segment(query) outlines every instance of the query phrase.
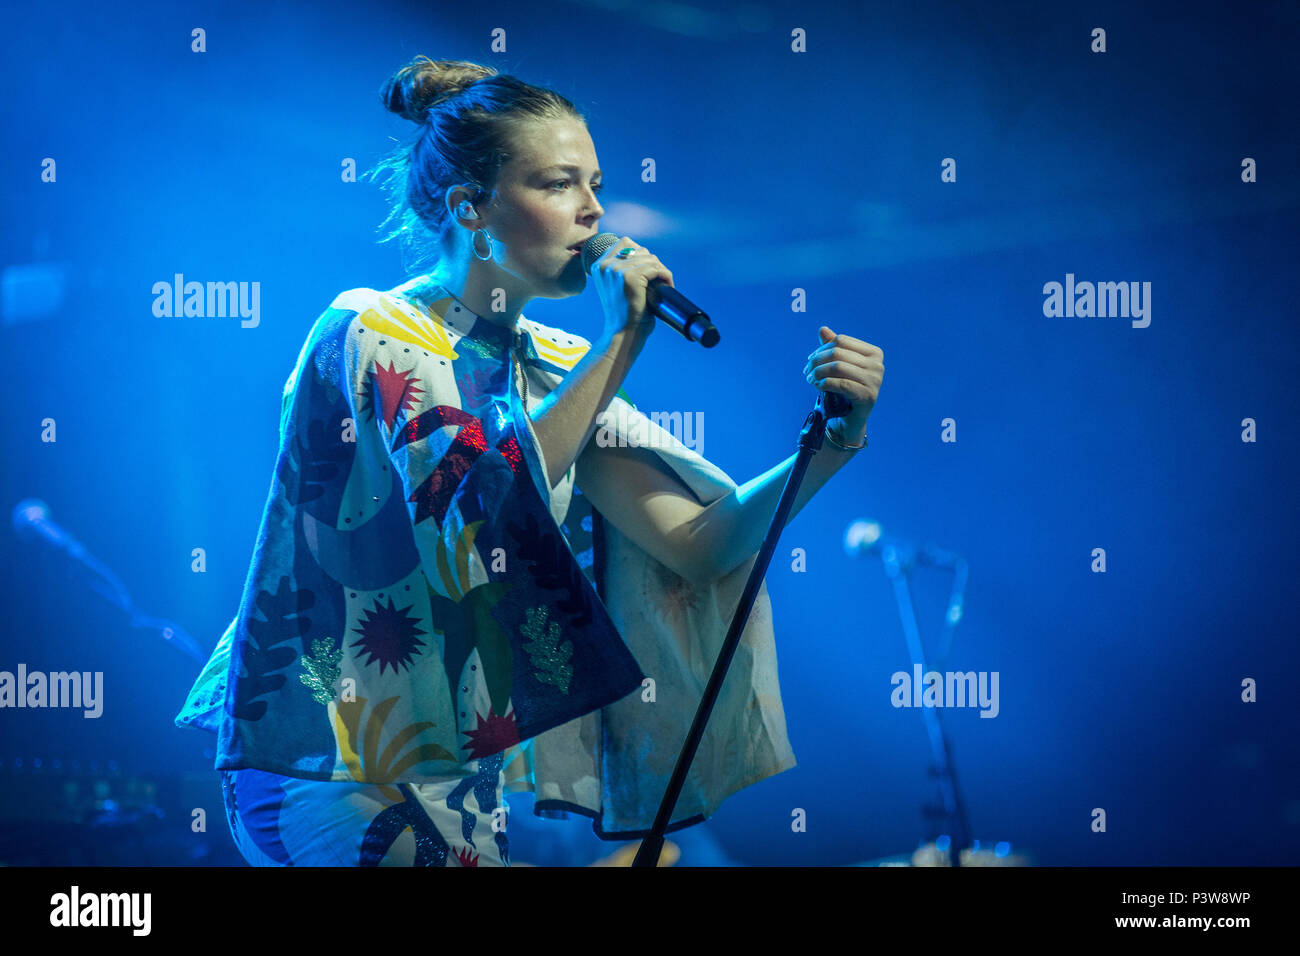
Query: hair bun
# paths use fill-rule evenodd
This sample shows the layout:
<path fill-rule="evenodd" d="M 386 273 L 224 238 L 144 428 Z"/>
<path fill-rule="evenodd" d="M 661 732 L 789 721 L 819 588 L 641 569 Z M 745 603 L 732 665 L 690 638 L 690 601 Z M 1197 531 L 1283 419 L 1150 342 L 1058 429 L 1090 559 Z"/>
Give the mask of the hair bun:
<path fill-rule="evenodd" d="M 430 107 L 460 92 L 478 80 L 497 73 L 496 69 L 467 61 L 455 60 L 434 60 L 420 55 L 391 76 L 385 83 L 381 91 L 381 99 L 386 109 L 416 123 L 422 123 Z"/>

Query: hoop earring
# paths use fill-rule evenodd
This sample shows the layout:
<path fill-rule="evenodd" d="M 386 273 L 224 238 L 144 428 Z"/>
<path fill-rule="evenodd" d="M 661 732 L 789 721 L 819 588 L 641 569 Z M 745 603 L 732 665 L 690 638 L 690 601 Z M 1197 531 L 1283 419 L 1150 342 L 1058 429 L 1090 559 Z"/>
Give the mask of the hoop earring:
<path fill-rule="evenodd" d="M 493 257 L 494 250 L 493 239 L 485 228 L 475 232 L 471 244 L 475 257 L 482 261 L 490 261 Z M 477 241 L 479 234 L 483 235 L 487 238 L 488 247 L 485 255 L 479 253 Z"/>

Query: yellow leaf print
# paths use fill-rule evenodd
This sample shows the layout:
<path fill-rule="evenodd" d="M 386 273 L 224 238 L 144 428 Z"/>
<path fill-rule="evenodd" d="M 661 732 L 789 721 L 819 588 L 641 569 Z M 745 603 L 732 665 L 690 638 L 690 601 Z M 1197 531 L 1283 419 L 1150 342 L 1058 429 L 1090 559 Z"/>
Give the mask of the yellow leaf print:
<path fill-rule="evenodd" d="M 470 588 L 470 579 L 469 558 L 477 531 L 484 522 L 480 520 L 465 527 L 457 538 L 456 547 L 456 571 L 453 575 L 447 559 L 447 547 L 442 541 L 436 552 L 437 569 L 447 595 L 458 603 Z"/>
<path fill-rule="evenodd" d="M 386 784 L 397 780 L 414 765 L 429 760 L 456 760 L 446 749 L 436 744 L 426 744 L 408 751 L 398 760 L 404 747 L 423 731 L 436 726 L 433 722 L 419 722 L 406 726 L 395 734 L 380 755 L 379 744 L 386 720 L 400 698 L 392 697 L 378 703 L 372 710 L 362 732 L 361 719 L 367 702 L 365 698 L 333 703 L 336 740 L 341 758 L 354 780 L 363 783 Z M 402 799 L 401 793 L 392 788 L 380 787 L 394 802 Z"/>
<path fill-rule="evenodd" d="M 533 342 L 538 355 L 541 359 L 566 369 L 571 370 L 588 350 L 588 345 L 563 346 L 537 335 L 533 335 Z"/>
<path fill-rule="evenodd" d="M 359 317 L 366 326 L 387 336 L 419 346 L 432 354 L 454 360 L 459 357 L 451 345 L 440 316 L 430 311 L 428 319 L 415 316 L 398 306 L 389 298 L 381 297 L 376 307 L 367 310 Z"/>

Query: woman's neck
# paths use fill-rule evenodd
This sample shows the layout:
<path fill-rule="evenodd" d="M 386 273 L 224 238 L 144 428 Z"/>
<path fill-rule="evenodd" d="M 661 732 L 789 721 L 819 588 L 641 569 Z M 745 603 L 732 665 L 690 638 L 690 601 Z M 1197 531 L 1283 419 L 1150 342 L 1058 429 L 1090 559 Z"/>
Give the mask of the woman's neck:
<path fill-rule="evenodd" d="M 532 297 L 518 293 L 512 294 L 513 277 L 507 277 L 493 264 L 472 258 L 470 262 L 457 262 L 443 258 L 429 274 L 430 278 L 459 301 L 462 306 L 484 320 L 507 329 L 514 329 L 524 306 Z M 499 304 L 505 308 L 498 312 L 492 307 Z"/>

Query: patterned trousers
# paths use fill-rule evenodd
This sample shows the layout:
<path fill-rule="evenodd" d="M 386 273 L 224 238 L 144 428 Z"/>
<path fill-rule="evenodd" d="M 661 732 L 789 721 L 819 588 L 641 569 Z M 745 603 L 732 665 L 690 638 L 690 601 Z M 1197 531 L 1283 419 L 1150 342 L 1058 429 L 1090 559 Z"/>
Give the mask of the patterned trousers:
<path fill-rule="evenodd" d="M 365 784 L 301 779 L 253 769 L 220 772 L 225 813 L 238 850 L 253 866 L 510 866 L 501 754 L 479 759 L 476 775 L 422 783 Z"/>

